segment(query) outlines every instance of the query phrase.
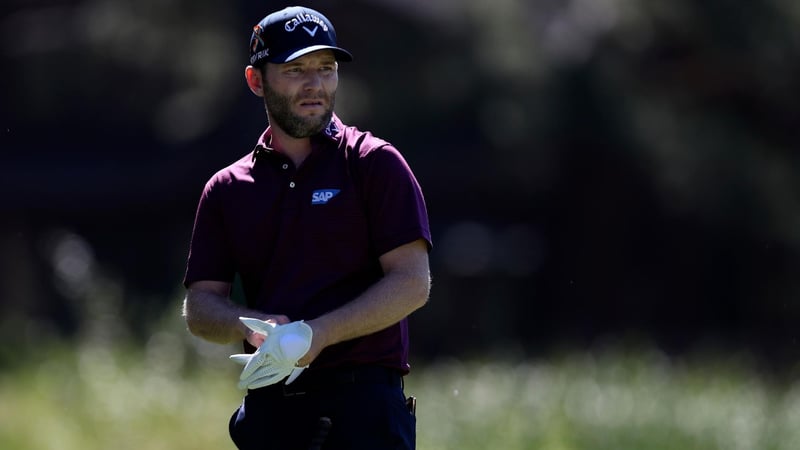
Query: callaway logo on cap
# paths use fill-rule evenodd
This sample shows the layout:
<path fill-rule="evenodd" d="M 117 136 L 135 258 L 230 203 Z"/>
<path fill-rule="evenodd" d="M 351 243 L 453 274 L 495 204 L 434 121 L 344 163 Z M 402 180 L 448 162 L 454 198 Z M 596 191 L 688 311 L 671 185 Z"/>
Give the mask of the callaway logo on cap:
<path fill-rule="evenodd" d="M 295 6 L 286 8 L 268 15 L 254 26 L 250 42 L 250 65 L 256 65 L 262 62 L 285 63 L 311 52 L 326 49 L 332 50 L 339 61 L 352 61 L 352 55 L 346 50 L 337 46 L 335 32 L 332 24 L 326 17 L 317 11 L 309 8 Z"/>

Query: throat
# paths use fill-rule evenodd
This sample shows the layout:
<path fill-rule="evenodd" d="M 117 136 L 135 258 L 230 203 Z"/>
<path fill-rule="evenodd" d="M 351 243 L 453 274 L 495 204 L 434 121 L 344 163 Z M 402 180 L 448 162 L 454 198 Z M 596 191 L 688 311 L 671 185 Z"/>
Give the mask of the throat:
<path fill-rule="evenodd" d="M 295 138 L 290 136 L 278 128 L 273 126 L 271 141 L 272 147 L 277 151 L 287 156 L 293 163 L 295 167 L 299 167 L 312 151 L 312 147 L 311 138 Z"/>

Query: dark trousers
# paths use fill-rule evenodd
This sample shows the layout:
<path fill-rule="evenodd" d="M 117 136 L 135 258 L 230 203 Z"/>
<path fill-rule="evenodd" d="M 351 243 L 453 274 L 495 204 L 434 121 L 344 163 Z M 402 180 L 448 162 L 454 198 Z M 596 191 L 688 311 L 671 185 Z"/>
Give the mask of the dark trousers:
<path fill-rule="evenodd" d="M 407 407 L 401 377 L 397 372 L 377 367 L 369 367 L 348 370 L 306 371 L 288 387 L 281 383 L 248 392 L 241 405 L 232 415 L 229 425 L 230 436 L 240 450 L 296 450 L 322 449 L 363 450 L 415 449 L 416 419 Z"/>

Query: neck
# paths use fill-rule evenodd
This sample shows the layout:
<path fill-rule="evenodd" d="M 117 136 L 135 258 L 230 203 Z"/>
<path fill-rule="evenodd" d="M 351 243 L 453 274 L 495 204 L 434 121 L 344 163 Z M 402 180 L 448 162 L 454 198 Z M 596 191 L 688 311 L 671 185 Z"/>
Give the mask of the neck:
<path fill-rule="evenodd" d="M 271 125 L 271 146 L 276 150 L 286 155 L 294 163 L 295 167 L 299 167 L 307 156 L 311 153 L 311 139 L 307 137 L 305 138 L 295 138 L 287 134 L 279 127 Z"/>

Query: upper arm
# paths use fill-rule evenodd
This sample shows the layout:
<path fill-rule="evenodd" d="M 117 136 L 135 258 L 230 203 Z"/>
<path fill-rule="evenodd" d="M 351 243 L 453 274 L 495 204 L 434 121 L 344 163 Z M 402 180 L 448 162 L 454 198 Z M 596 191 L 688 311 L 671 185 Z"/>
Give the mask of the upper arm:
<path fill-rule="evenodd" d="M 427 240 L 427 251 L 430 247 L 431 237 L 426 204 L 422 190 L 413 172 L 400 152 L 390 144 L 375 149 L 364 156 L 366 164 L 363 168 L 363 191 L 365 199 L 367 215 L 373 247 L 379 254 L 389 253 L 419 238 Z"/>
<path fill-rule="evenodd" d="M 195 218 L 189 247 L 189 251 L 183 283 L 187 289 L 198 288 L 203 285 L 205 289 L 215 292 L 220 289 L 224 289 L 224 285 L 219 285 L 212 281 L 208 282 L 201 280 L 217 280 L 221 282 L 232 282 L 234 274 L 231 252 L 225 237 L 228 232 L 225 227 L 224 219 L 225 211 L 223 207 L 225 199 L 221 190 L 222 183 L 219 175 L 215 175 L 206 184 L 197 206 Z"/>

